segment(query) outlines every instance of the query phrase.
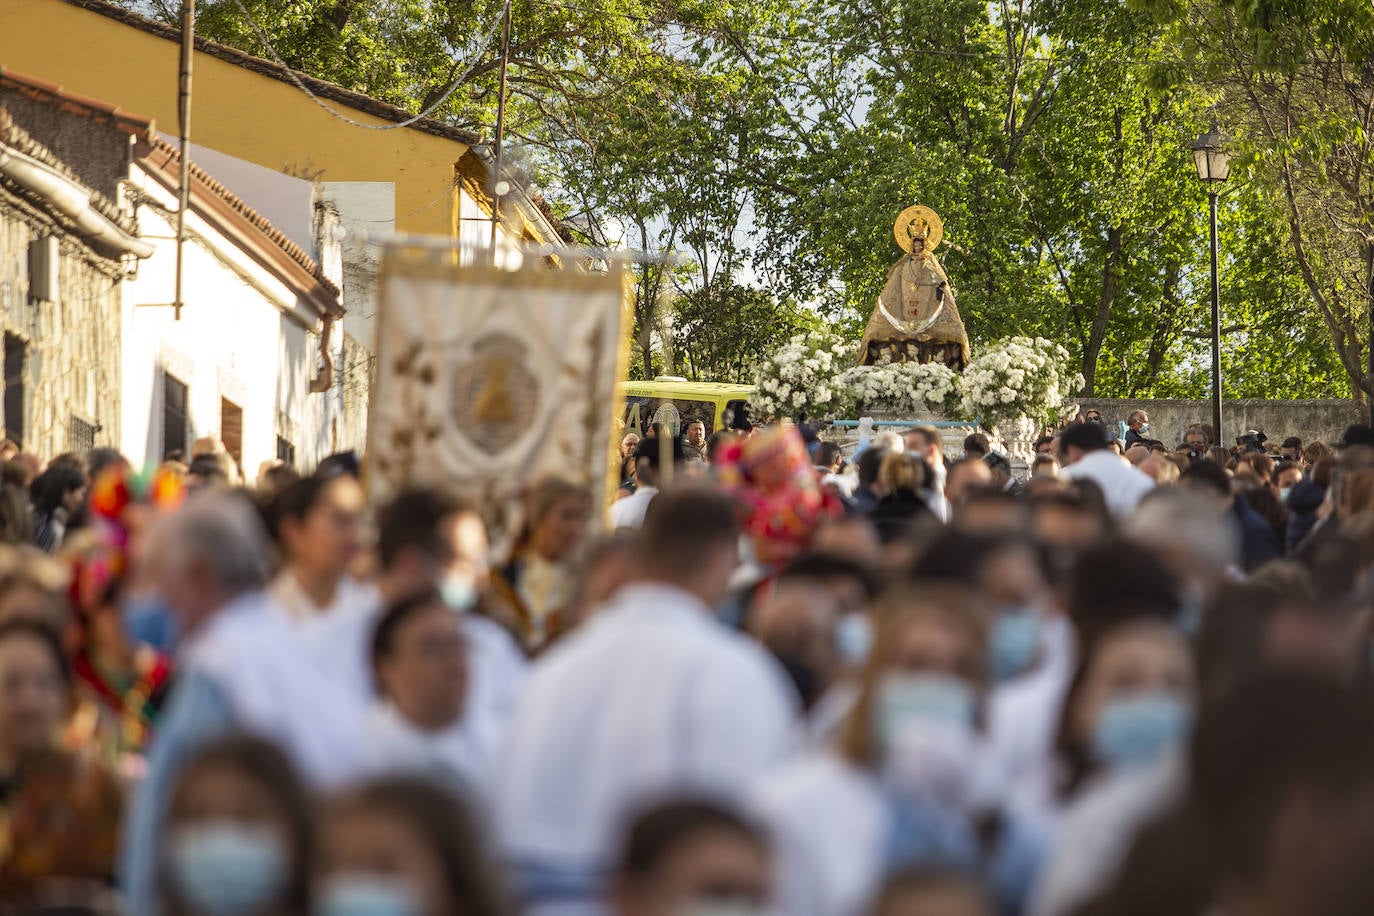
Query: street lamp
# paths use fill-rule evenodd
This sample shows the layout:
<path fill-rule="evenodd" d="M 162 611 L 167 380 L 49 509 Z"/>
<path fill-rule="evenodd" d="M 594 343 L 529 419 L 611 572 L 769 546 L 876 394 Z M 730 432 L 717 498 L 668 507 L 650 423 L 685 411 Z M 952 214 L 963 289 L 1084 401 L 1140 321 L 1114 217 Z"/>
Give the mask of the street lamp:
<path fill-rule="evenodd" d="M 1199 179 L 1207 185 L 1210 203 L 1212 362 L 1213 387 L 1212 392 L 1212 416 L 1217 446 L 1222 444 L 1222 387 L 1220 348 L 1219 282 L 1218 259 L 1218 197 L 1220 184 L 1229 178 L 1229 158 L 1225 148 L 1226 138 L 1213 126 L 1209 132 L 1199 137 L 1191 146 Z"/>

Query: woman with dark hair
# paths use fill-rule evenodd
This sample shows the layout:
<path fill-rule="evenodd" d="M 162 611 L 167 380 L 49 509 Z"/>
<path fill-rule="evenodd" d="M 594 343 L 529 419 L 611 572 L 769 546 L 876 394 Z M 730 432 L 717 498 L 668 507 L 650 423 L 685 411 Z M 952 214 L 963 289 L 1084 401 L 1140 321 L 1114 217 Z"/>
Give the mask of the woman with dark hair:
<path fill-rule="evenodd" d="M 353 579 L 348 572 L 361 551 L 366 498 L 359 481 L 348 474 L 310 475 L 285 489 L 272 503 L 268 519 L 284 559 L 284 565 L 268 589 L 275 608 L 284 615 L 303 643 L 303 662 L 315 664 L 323 674 L 338 685 L 340 699 L 365 705 L 373 699 L 368 660 L 368 649 L 379 603 L 376 590 Z"/>
<path fill-rule="evenodd" d="M 275 746 L 259 739 L 241 736 L 228 738 L 207 746 L 184 768 L 173 793 L 167 818 L 160 884 L 165 913 L 171 916 L 294 916 L 310 912 L 310 867 L 314 847 L 313 814 L 306 790 L 284 754 Z"/>
<path fill-rule="evenodd" d="M 1058 806 L 1068 805 L 1094 782 L 1109 775 L 1152 765 L 1184 744 L 1191 726 L 1196 684 L 1194 663 L 1187 640 L 1175 627 L 1158 619 L 1136 618 L 1116 624 L 1090 641 L 1065 697 L 1056 744 L 1058 763 Z"/>
<path fill-rule="evenodd" d="M 358 913 L 403 913 L 418 916 L 502 916 L 509 911 L 473 820 L 456 797 L 431 783 L 407 779 L 383 779 L 364 786 L 326 806 L 321 823 L 314 896 L 316 916 L 351 916 Z"/>
<path fill-rule="evenodd" d="M 112 877 L 122 805 L 122 791 L 114 776 L 90 754 L 74 755 L 59 747 L 59 727 L 71 708 L 72 673 L 57 635 L 41 622 L 14 618 L 0 625 L 0 786 L 0 900 L 21 906 L 42 901 L 85 905 L 100 897 Z"/>
<path fill-rule="evenodd" d="M 80 507 L 84 500 L 88 479 L 81 465 L 73 459 L 55 461 L 32 482 L 30 496 L 33 509 L 33 544 L 50 554 L 56 552 L 64 537 L 68 520 Z"/>
<path fill-rule="evenodd" d="M 614 916 L 656 916 L 660 914 L 730 913 L 745 916 L 767 913 L 772 887 L 772 861 L 770 845 L 759 829 L 735 812 L 710 802 L 687 799 L 664 802 L 639 814 L 630 826 L 621 862 L 611 888 Z"/>

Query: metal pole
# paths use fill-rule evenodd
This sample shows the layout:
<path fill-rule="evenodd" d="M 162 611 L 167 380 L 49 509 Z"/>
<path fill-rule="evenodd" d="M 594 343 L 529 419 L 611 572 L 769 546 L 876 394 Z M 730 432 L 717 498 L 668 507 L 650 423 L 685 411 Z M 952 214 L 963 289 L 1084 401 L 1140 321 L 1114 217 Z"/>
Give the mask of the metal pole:
<path fill-rule="evenodd" d="M 501 58 L 495 146 L 495 158 L 493 182 L 493 205 L 491 235 L 491 262 L 495 265 L 498 228 L 504 195 L 501 191 L 504 156 L 504 138 L 511 23 L 511 0 L 506 0 L 503 7 L 502 39 L 500 52 Z"/>
<path fill-rule="evenodd" d="M 1211 278 L 1212 364 L 1213 385 L 1212 392 L 1212 415 L 1216 445 L 1225 445 L 1222 423 L 1222 385 L 1220 343 L 1219 275 L 1218 260 L 1218 193 L 1214 190 L 1209 192 L 1210 202 Z"/>
<path fill-rule="evenodd" d="M 1374 380 L 1374 241 L 1366 245 L 1366 267 L 1367 273 L 1366 288 L 1369 299 L 1368 313 L 1370 326 L 1369 331 L 1370 335 L 1368 344 L 1369 374 L 1370 378 Z M 1369 425 L 1374 426 L 1374 397 L 1369 397 L 1367 401 L 1368 407 Z"/>
<path fill-rule="evenodd" d="M 183 0 L 181 48 L 179 76 L 179 124 L 180 158 L 179 194 L 176 230 L 177 245 L 176 252 L 174 306 L 174 319 L 180 321 L 183 304 L 183 275 L 185 232 L 185 219 L 189 201 L 190 162 L 189 145 L 191 114 L 191 95 L 195 18 L 195 0 Z"/>

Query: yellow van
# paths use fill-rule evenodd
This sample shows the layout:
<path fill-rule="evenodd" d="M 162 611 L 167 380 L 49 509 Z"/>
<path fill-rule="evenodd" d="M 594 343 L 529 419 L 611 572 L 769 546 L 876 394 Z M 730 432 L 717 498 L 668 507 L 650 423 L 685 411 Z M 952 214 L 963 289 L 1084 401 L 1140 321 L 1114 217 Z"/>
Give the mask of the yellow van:
<path fill-rule="evenodd" d="M 625 398 L 624 431 L 642 436 L 645 429 L 656 423 L 663 423 L 672 435 L 677 435 L 689 422 L 700 419 L 705 423 L 707 437 L 747 417 L 745 406 L 755 390 L 754 386 L 709 382 L 693 382 L 677 377 L 659 377 L 650 382 L 622 382 L 618 392 Z"/>

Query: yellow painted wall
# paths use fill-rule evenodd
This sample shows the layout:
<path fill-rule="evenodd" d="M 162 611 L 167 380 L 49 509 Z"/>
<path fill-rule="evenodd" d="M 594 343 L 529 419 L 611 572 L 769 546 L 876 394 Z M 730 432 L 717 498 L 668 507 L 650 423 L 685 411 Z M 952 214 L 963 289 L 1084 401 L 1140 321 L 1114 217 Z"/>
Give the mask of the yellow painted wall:
<path fill-rule="evenodd" d="M 397 227 L 402 232 L 437 234 L 452 232 L 454 165 L 468 148 L 459 142 L 408 129 L 372 131 L 350 125 L 328 114 L 293 84 L 267 77 L 199 52 L 194 59 L 192 131 L 193 142 L 275 170 L 328 181 L 386 181 L 395 182 Z M 98 14 L 55 0 L 0 0 L 0 66 L 156 120 L 159 131 L 176 132 L 179 44 Z M 325 103 L 362 123 L 383 124 L 382 120 L 327 99 Z"/>

